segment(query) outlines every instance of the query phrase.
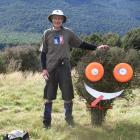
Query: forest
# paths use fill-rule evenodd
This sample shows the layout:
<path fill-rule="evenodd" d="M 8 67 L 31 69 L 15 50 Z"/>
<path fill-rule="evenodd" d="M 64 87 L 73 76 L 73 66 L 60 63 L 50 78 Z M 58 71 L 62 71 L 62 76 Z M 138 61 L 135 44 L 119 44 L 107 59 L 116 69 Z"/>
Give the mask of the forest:
<path fill-rule="evenodd" d="M 75 31 L 79 35 L 88 35 L 96 32 L 101 33 L 114 32 L 120 35 L 124 35 L 129 30 L 136 27 L 139 27 L 140 23 L 140 12 L 139 8 L 140 2 L 139 0 L 100 0 L 102 1 L 96 0 L 75 0 L 77 1 L 71 0 L 34 0 L 0 0 L 0 32 L 13 33 L 17 32 L 24 33 L 37 33 L 42 34 L 45 29 L 51 26 L 47 19 L 48 15 L 52 12 L 53 9 L 62 9 L 68 18 L 67 22 L 64 26 L 68 27 Z"/>

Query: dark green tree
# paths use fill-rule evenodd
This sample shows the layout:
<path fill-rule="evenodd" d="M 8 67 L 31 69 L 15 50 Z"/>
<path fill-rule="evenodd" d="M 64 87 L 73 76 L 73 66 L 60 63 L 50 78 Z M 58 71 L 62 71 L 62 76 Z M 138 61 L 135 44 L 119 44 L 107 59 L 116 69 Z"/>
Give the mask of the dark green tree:
<path fill-rule="evenodd" d="M 121 45 L 121 40 L 119 35 L 115 33 L 108 33 L 104 35 L 103 34 L 102 40 L 103 38 L 103 44 L 106 44 L 113 47 L 116 46 L 120 47 Z"/>
<path fill-rule="evenodd" d="M 137 29 L 134 29 L 130 31 L 127 33 L 126 34 L 122 39 L 122 46 L 127 49 L 130 48 L 132 48 L 140 50 L 140 28 L 135 28 Z"/>

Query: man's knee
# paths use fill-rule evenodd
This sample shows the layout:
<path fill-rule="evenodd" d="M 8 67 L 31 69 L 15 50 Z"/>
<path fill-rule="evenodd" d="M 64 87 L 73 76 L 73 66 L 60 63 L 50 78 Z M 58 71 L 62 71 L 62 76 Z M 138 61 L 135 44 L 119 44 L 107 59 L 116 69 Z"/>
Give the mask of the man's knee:
<path fill-rule="evenodd" d="M 52 103 L 52 100 L 46 99 L 44 99 L 44 104 L 48 103 Z"/>
<path fill-rule="evenodd" d="M 67 100 L 69 101 L 64 100 L 64 103 L 72 103 L 74 101 L 70 100 Z"/>

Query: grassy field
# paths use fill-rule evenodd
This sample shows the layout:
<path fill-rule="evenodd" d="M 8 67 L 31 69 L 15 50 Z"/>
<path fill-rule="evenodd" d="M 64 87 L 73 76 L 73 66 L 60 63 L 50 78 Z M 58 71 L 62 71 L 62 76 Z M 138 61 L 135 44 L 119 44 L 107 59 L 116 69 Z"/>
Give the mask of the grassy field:
<path fill-rule="evenodd" d="M 58 97 L 56 101 L 55 101 L 53 105 L 52 122 L 52 128 L 48 130 L 44 129 L 42 125 L 43 103 L 42 95 L 43 89 L 45 83 L 42 77 L 39 73 L 34 74 L 28 73 L 23 74 L 19 72 L 13 72 L 15 73 L 4 75 L 0 75 L 0 140 L 2 140 L 2 135 L 6 133 L 16 129 L 21 130 L 25 130 L 29 132 L 31 140 L 140 140 L 140 99 L 139 90 L 135 90 L 134 92 L 136 96 L 135 101 L 128 102 L 124 100 L 120 99 L 116 101 L 113 109 L 109 111 L 105 122 L 102 127 L 92 127 L 90 121 L 90 115 L 88 111 L 85 106 L 85 103 L 77 96 L 75 97 L 74 102 L 74 109 L 73 113 L 76 124 L 75 128 L 69 128 L 66 124 L 64 120 L 64 116 L 63 103 L 60 92 L 58 93 Z"/>

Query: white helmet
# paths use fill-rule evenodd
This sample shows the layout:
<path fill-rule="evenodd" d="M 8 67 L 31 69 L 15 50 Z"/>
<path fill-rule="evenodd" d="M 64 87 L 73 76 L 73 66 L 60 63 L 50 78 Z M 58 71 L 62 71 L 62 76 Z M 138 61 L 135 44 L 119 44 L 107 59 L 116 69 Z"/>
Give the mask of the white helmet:
<path fill-rule="evenodd" d="M 48 17 L 48 19 L 51 23 L 52 21 L 52 16 L 55 15 L 59 15 L 64 17 L 63 23 L 65 23 L 67 19 L 67 18 L 64 14 L 62 10 L 54 10 Z"/>

